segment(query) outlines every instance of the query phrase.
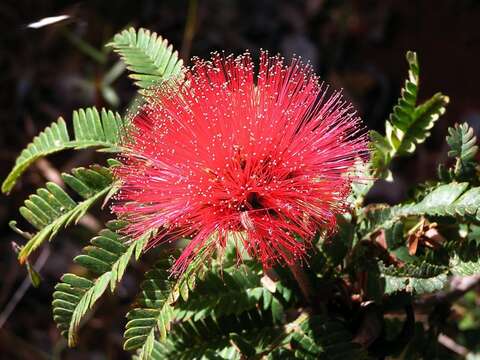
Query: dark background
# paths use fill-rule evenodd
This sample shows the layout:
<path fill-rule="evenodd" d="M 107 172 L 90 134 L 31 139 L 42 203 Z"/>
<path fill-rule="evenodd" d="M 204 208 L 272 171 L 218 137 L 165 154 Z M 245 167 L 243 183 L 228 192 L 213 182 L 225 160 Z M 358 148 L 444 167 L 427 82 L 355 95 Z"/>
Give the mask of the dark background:
<path fill-rule="evenodd" d="M 4 179 L 22 148 L 42 129 L 62 114 L 68 122 L 74 109 L 94 105 L 125 110 L 136 90 L 124 73 L 112 83 L 113 97 L 105 94 L 102 83 L 119 58 L 102 47 L 117 32 L 128 26 L 145 27 L 157 32 L 169 40 L 185 60 L 195 55 L 206 58 L 212 50 L 240 53 L 247 49 L 256 55 L 261 48 L 289 57 L 294 53 L 310 61 L 323 79 L 335 88 L 343 88 L 346 95 L 355 105 L 368 128 L 383 130 L 384 122 L 397 98 L 407 72 L 404 55 L 407 50 L 418 51 L 421 68 L 421 99 L 427 98 L 439 90 L 451 97 L 446 115 L 437 123 L 430 139 L 410 158 L 394 163 L 395 183 L 378 183 L 371 195 L 372 200 L 392 203 L 403 199 L 410 184 L 434 177 L 438 162 L 446 160 L 445 136 L 447 127 L 455 122 L 468 121 L 475 129 L 480 129 L 480 70 L 480 3 L 474 0 L 439 0 L 435 1 L 393 0 L 368 1 L 288 0 L 105 1 L 2 0 L 0 7 L 0 179 Z M 17 209 L 27 196 L 48 179 L 58 178 L 58 172 L 89 163 L 100 155 L 85 151 L 77 154 L 63 153 L 39 163 L 26 173 L 9 197 L 0 194 L 0 320 L 5 317 L 7 305 L 16 294 L 19 298 L 9 318 L 0 330 L 0 359 L 118 359 L 126 356 L 121 352 L 123 315 L 137 290 L 144 264 L 140 262 L 127 275 L 116 296 L 106 297 L 81 333 L 79 347 L 69 350 L 53 325 L 50 303 L 53 287 L 63 272 L 82 271 L 72 266 L 71 259 L 101 225 L 106 215 L 98 216 L 98 209 L 74 230 L 61 232 L 48 249 L 38 251 L 46 262 L 41 271 L 44 280 L 38 289 L 31 288 L 24 294 L 17 292 L 27 273 L 17 263 L 11 245 L 12 240 L 21 243 L 22 239 L 8 228 L 8 220 L 19 219 Z M 64 14 L 71 16 L 68 20 L 39 29 L 29 29 L 27 25 L 44 17 Z"/>

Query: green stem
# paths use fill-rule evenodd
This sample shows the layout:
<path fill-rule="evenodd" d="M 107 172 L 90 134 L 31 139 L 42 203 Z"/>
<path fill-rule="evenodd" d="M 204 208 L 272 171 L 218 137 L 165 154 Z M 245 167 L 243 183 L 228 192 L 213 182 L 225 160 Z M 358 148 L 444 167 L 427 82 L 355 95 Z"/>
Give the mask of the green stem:
<path fill-rule="evenodd" d="M 197 0 L 190 0 L 188 6 L 187 19 L 184 32 L 182 45 L 181 52 L 180 51 L 182 57 L 185 61 L 188 60 L 191 49 L 191 47 L 195 33 L 197 20 L 197 11 L 198 7 Z"/>
<path fill-rule="evenodd" d="M 67 39 L 69 41 L 83 53 L 91 58 L 100 64 L 105 64 L 107 60 L 106 55 L 82 39 L 74 35 L 70 31 L 66 31 L 62 33 Z"/>

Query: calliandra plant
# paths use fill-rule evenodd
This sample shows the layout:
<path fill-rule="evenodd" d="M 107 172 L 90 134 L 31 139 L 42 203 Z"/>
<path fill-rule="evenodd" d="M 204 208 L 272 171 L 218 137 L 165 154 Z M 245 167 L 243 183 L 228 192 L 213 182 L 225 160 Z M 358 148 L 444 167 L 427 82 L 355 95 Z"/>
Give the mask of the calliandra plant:
<path fill-rule="evenodd" d="M 40 133 L 22 153 L 1 188 L 8 194 L 22 173 L 39 158 L 64 150 L 90 148 L 116 153 L 104 164 L 74 169 L 61 176 L 69 191 L 51 181 L 28 198 L 19 213 L 35 228 L 35 232 L 20 231 L 13 220 L 10 226 L 27 240 L 19 249 L 19 261 L 26 266 L 36 286 L 39 278 L 29 261 L 30 256 L 60 231 L 81 219 L 95 203 L 107 202 L 119 219 L 108 222 L 73 261 L 88 271 L 65 274 L 55 288 L 52 305 L 54 320 L 71 347 L 77 343 L 79 326 L 107 291 L 114 292 L 130 263 L 146 253 L 157 259 L 145 273 L 140 292 L 127 315 L 123 347 L 137 359 L 292 359 L 435 358 L 452 354 L 443 347 L 450 306 L 463 291 L 447 292 L 450 276 L 479 275 L 480 194 L 476 138 L 467 123 L 450 128 L 447 140 L 452 160 L 440 166 L 437 178 L 416 186 L 407 200 L 397 205 L 364 204 L 370 188 L 380 179 L 392 180 L 390 165 L 395 158 L 412 154 L 445 110 L 449 98 L 439 93 L 422 102 L 418 102 L 419 68 L 416 53 L 407 52 L 408 76 L 398 102 L 386 123 L 385 136 L 372 130 L 368 142 L 356 114 L 337 92 L 327 90 L 307 66 L 262 53 L 258 61 L 245 54 L 237 57 L 214 55 L 210 61 L 197 60 L 187 69 L 167 41 L 147 30 L 128 29 L 116 35 L 109 45 L 120 55 L 141 93 L 140 106 L 129 117 L 94 107 L 73 112 L 73 135 L 62 117 Z"/>

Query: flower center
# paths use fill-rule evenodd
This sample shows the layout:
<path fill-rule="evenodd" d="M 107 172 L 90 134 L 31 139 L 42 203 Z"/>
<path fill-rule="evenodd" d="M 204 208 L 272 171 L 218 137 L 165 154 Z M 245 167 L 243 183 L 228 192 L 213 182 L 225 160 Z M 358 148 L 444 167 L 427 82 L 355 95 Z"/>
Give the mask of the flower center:
<path fill-rule="evenodd" d="M 246 211 L 265 208 L 263 207 L 261 196 L 257 193 L 259 192 L 248 192 L 246 196 L 244 201 L 239 205 L 238 209 L 241 211 Z"/>

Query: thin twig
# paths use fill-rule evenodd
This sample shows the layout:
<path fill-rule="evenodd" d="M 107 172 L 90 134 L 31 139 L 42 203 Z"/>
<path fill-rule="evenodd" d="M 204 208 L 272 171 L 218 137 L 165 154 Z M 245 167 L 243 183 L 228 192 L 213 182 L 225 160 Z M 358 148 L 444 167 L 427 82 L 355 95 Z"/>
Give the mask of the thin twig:
<path fill-rule="evenodd" d="M 459 355 L 463 357 L 465 357 L 469 354 L 469 350 L 461 345 L 457 343 L 451 338 L 442 333 L 440 333 L 438 337 L 438 342 L 444 346 L 448 349 Z"/>
<path fill-rule="evenodd" d="M 90 44 L 81 38 L 71 32 L 67 30 L 62 32 L 62 35 L 74 46 L 78 49 L 84 54 L 92 59 L 99 64 L 105 64 L 107 61 L 107 55 Z"/>
<path fill-rule="evenodd" d="M 63 188 L 63 181 L 60 174 L 52 165 L 47 159 L 43 158 L 42 158 L 38 160 L 37 160 L 36 164 L 35 164 L 42 174 L 48 181 L 55 182 L 55 183 L 61 185 Z"/>
<path fill-rule="evenodd" d="M 47 360 L 52 360 L 50 356 L 47 353 L 21 338 L 14 333 L 5 329 L 0 329 L 0 343 L 6 345 L 3 350 L 4 350 L 1 354 L 3 359 L 24 359 Z"/>
<path fill-rule="evenodd" d="M 180 53 L 183 59 L 187 60 L 190 54 L 192 42 L 195 34 L 197 18 L 197 9 L 198 7 L 197 0 L 190 0 L 188 7 L 187 19 L 185 27 L 182 45 Z"/>
<path fill-rule="evenodd" d="M 7 320 L 27 291 L 31 285 L 30 278 L 27 276 L 22 283 L 8 303 L 0 315 L 0 330 Z M 48 247 L 44 247 L 42 252 L 35 263 L 34 268 L 38 272 L 42 269 L 46 262 L 50 254 L 50 251 Z"/>

